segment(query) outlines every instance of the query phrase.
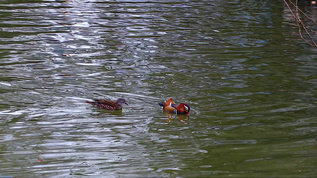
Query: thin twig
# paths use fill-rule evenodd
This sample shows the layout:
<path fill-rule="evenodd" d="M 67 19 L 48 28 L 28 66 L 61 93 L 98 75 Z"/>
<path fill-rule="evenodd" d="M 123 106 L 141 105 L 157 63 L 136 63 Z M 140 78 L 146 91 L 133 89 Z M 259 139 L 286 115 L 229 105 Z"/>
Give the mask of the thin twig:
<path fill-rule="evenodd" d="M 313 20 L 315 19 L 310 18 L 307 14 L 300 9 L 298 7 L 298 9 L 304 16 L 310 20 L 317 26 L 317 23 Z M 289 1 L 293 6 L 297 6 L 290 0 Z M 284 0 L 284 1 L 285 1 L 286 0 Z"/>
<path fill-rule="evenodd" d="M 317 48 L 317 45 L 308 31 L 308 30 L 305 25 L 303 20 L 301 20 L 299 13 L 300 12 L 309 19 L 311 20 L 317 25 L 314 20 L 308 17 L 303 11 L 299 9 L 298 4 L 298 0 L 296 0 L 296 4 L 295 4 L 289 0 L 290 3 L 295 7 L 295 11 L 296 15 L 294 13 L 292 9 L 289 5 L 287 1 L 285 0 L 284 1 L 284 2 L 287 6 L 295 20 L 297 24 L 299 30 L 299 34 L 300 36 L 304 41 L 312 46 L 316 46 Z M 309 42 L 306 38 L 305 39 L 302 33 L 302 28 L 304 29 L 310 40 Z"/>

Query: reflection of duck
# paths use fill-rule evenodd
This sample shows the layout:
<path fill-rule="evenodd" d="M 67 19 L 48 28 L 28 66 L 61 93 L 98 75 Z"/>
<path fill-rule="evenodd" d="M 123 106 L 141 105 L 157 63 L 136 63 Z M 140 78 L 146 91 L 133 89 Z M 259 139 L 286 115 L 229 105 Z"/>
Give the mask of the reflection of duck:
<path fill-rule="evenodd" d="M 168 100 L 163 104 L 164 103 L 159 103 L 160 106 L 163 106 L 163 111 L 167 112 L 168 113 L 185 114 L 189 115 L 190 110 L 190 106 L 189 105 L 185 103 L 181 103 L 177 106 L 176 107 L 175 103 L 171 97 L 169 100 Z"/>
<path fill-rule="evenodd" d="M 119 99 L 115 101 L 109 100 L 94 100 L 93 102 L 91 101 L 86 101 L 86 103 L 92 104 L 92 105 L 102 109 L 111 110 L 122 110 L 122 104 L 124 104 L 128 105 L 128 104 L 124 98 L 119 98 Z"/>
<path fill-rule="evenodd" d="M 179 120 L 181 124 L 187 124 L 187 120 L 189 120 L 189 116 L 184 114 L 181 114 L 175 115 L 171 113 L 165 112 L 164 110 L 164 115 L 167 116 L 167 120 L 168 118 L 167 122 L 169 123 L 173 121 L 172 120 L 174 116 Z"/>

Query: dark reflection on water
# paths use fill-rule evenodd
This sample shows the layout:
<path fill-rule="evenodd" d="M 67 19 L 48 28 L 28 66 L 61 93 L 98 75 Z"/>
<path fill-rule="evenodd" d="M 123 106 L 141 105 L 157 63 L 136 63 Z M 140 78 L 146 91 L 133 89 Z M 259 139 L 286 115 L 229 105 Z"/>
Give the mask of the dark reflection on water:
<path fill-rule="evenodd" d="M 288 12 L 280 2 L 224 1 L 36 1 L 32 2 L 10 1 L 0 3 L 0 108 L 0 159 L 1 175 L 24 176 L 41 176 L 60 177 L 82 175 L 94 175 L 112 177 L 124 176 L 179 177 L 226 176 L 312 176 L 316 174 L 315 164 L 317 80 L 316 50 L 304 44 L 298 37 L 296 27 L 291 25 Z M 172 97 L 177 101 L 189 103 L 192 109 L 190 117 L 164 115 L 156 102 Z M 120 112 L 102 111 L 85 103 L 86 99 L 97 98 L 115 99 L 124 96 L 130 103 Z M 313 14 L 316 9 L 309 7 L 308 11 Z"/>

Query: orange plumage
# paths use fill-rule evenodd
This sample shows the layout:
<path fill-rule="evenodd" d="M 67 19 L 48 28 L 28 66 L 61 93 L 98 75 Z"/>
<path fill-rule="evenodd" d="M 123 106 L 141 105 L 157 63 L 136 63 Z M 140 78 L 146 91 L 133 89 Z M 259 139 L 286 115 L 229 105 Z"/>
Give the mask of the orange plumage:
<path fill-rule="evenodd" d="M 179 104 L 176 108 L 177 112 L 177 114 L 185 114 L 189 115 L 190 108 L 188 104 L 184 103 Z"/>
<path fill-rule="evenodd" d="M 175 105 L 175 103 L 171 97 L 170 99 L 165 102 L 164 107 L 168 106 Z"/>
<path fill-rule="evenodd" d="M 171 97 L 170 99 L 165 102 L 164 104 L 160 103 L 158 104 L 162 106 L 163 106 L 163 111 L 168 113 L 185 114 L 189 115 L 190 108 L 188 104 L 184 103 L 182 103 L 177 106 L 176 107 L 175 103 Z"/>
<path fill-rule="evenodd" d="M 171 97 L 170 99 L 166 101 L 163 107 L 163 110 L 170 113 L 175 113 L 176 112 L 176 108 L 174 107 L 175 103 Z"/>

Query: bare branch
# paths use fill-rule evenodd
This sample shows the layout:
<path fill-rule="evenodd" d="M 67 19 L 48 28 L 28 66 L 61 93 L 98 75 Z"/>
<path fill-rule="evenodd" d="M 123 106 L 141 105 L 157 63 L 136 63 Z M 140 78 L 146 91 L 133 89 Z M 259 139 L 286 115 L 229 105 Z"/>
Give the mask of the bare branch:
<path fill-rule="evenodd" d="M 317 23 L 305 13 L 298 7 L 298 0 L 295 1 L 295 5 L 291 0 L 285 1 L 287 0 L 284 0 L 284 2 L 290 11 L 296 22 L 298 27 L 300 37 L 307 43 L 312 46 L 313 46 L 317 47 L 317 45 L 313 38 L 306 27 L 306 26 L 303 20 L 301 19 L 300 14 L 300 13 L 304 15 L 304 16 L 310 20 L 317 26 Z M 302 30 L 303 28 L 305 32 L 309 39 L 308 41 L 303 35 Z M 293 10 L 288 3 L 288 2 L 294 6 L 295 8 L 295 12 L 294 14 Z M 316 34 L 316 32 L 311 29 L 309 29 L 312 33 Z"/>

